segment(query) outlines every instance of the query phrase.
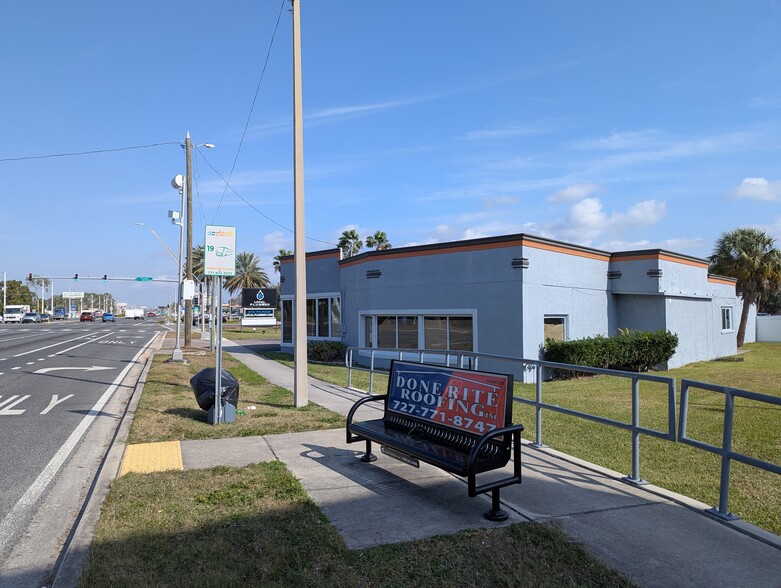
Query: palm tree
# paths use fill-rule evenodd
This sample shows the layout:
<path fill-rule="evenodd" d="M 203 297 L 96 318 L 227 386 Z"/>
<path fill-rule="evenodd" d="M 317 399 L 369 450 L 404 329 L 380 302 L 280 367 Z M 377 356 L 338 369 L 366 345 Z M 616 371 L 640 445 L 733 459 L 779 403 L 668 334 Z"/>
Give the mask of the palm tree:
<path fill-rule="evenodd" d="M 374 235 L 367 237 L 366 242 L 367 247 L 372 247 L 379 251 L 386 250 L 392 248 L 391 244 L 388 240 L 386 232 L 377 230 Z"/>
<path fill-rule="evenodd" d="M 236 275 L 226 280 L 224 286 L 232 295 L 237 291 L 243 288 L 255 288 L 270 287 L 270 282 L 268 276 L 264 270 L 260 267 L 260 259 L 253 253 L 241 252 L 236 255 Z"/>
<path fill-rule="evenodd" d="M 338 242 L 338 247 L 342 250 L 345 257 L 350 257 L 358 253 L 363 246 L 363 244 L 358 234 L 354 229 L 350 229 L 343 232 Z"/>
<path fill-rule="evenodd" d="M 292 255 L 293 253 L 292 251 L 284 249 L 280 249 L 278 254 L 274 258 L 273 264 L 275 273 L 280 273 L 280 268 L 281 258 Z"/>
<path fill-rule="evenodd" d="M 193 275 L 200 278 L 205 272 L 205 262 L 204 245 L 202 244 L 193 248 L 191 255 L 192 255 L 192 271 Z"/>
<path fill-rule="evenodd" d="M 781 252 L 774 247 L 774 239 L 762 230 L 751 228 L 739 228 L 721 235 L 715 244 L 713 252 L 709 259 L 711 272 L 737 279 L 736 291 L 743 299 L 741 318 L 737 335 L 737 346 L 742 347 L 744 343 L 746 325 L 751 304 L 759 304 L 763 295 L 767 295 L 781 285 Z"/>

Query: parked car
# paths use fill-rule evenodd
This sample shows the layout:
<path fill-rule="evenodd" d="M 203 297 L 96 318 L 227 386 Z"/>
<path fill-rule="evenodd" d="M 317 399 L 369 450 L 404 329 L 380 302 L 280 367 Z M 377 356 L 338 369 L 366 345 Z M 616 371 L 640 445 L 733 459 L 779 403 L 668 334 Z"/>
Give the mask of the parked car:
<path fill-rule="evenodd" d="M 88 311 L 85 311 L 81 313 L 80 318 L 80 322 L 88 321 L 90 322 L 94 322 L 94 317 L 92 312 Z"/>
<path fill-rule="evenodd" d="M 21 320 L 21 323 L 41 323 L 41 318 L 39 314 L 34 312 L 29 312 L 24 314 Z"/>
<path fill-rule="evenodd" d="M 154 318 L 156 316 L 154 312 L 150 311 L 151 312 L 148 312 L 146 316 L 149 317 Z"/>
<path fill-rule="evenodd" d="M 45 313 L 40 315 L 41 322 L 52 322 L 52 315 L 48 314 L 49 313 Z"/>
<path fill-rule="evenodd" d="M 102 322 L 110 321 L 112 322 L 116 322 L 114 314 L 109 312 L 106 312 L 102 314 Z"/>

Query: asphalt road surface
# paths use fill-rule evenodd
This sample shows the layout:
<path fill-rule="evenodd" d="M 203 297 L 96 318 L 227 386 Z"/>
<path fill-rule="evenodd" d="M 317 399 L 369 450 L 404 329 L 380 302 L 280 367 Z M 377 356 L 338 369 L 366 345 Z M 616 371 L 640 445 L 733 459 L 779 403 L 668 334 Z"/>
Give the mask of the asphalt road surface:
<path fill-rule="evenodd" d="M 117 319 L 116 323 L 66 321 L 38 324 L 0 324 L 0 586 L 42 585 L 54 565 L 82 504 L 121 417 L 122 406 L 117 404 L 117 396 L 128 397 L 140 372 L 138 360 L 163 329 L 157 322 Z"/>

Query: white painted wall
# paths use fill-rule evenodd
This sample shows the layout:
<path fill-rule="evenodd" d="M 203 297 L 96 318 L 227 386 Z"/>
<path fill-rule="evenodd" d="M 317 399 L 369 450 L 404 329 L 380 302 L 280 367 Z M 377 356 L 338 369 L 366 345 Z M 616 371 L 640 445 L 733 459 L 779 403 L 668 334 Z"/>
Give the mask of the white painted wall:
<path fill-rule="evenodd" d="M 756 341 L 761 342 L 781 342 L 781 316 L 777 315 L 756 316 Z"/>

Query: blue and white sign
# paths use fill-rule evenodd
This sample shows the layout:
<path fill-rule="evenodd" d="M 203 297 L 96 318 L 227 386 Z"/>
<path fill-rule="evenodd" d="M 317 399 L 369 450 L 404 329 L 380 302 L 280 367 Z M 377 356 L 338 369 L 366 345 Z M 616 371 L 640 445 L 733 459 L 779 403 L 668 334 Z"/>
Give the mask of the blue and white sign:
<path fill-rule="evenodd" d="M 220 276 L 231 277 L 236 275 L 236 228 L 231 226 L 207 225 L 205 233 L 204 274 L 210 276 Z"/>

